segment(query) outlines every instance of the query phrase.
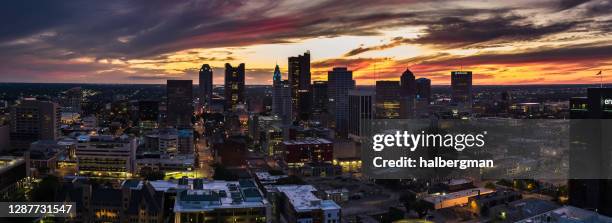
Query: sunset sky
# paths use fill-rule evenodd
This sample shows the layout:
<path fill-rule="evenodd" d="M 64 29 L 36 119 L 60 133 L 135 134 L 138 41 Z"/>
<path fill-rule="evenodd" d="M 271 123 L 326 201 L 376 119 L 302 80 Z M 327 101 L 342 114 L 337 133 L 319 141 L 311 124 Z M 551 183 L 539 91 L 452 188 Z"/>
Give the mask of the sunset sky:
<path fill-rule="evenodd" d="M 287 58 L 311 50 L 313 80 L 326 80 L 327 71 L 336 66 L 346 66 L 353 71 L 358 85 L 372 84 L 377 80 L 396 80 L 407 67 L 418 77 L 430 77 L 434 84 L 449 84 L 450 70 L 473 70 L 475 84 L 537 84 L 600 83 L 596 73 L 603 70 L 605 82 L 612 82 L 612 0 L 589 0 L 435 1 L 358 0 L 250 1 L 214 0 L 192 1 L 147 0 L 125 1 L 93 1 L 73 0 L 51 1 L 20 0 L 4 2 L 0 10 L 0 82 L 119 83 L 165 83 L 165 79 L 192 79 L 197 83 L 197 71 L 204 62 L 214 67 L 215 84 L 223 84 L 223 63 L 246 63 L 246 84 L 270 84 L 275 64 L 279 64 L 286 79 Z"/>

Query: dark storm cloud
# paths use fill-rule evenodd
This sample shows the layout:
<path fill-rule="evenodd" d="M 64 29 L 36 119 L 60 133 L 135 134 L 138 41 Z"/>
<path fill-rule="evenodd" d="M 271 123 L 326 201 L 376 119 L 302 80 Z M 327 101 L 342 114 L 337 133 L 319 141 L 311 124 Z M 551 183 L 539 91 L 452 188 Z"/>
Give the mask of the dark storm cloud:
<path fill-rule="evenodd" d="M 243 46 L 264 43 L 286 43 L 296 39 L 324 36 L 350 35 L 377 35 L 379 28 L 393 26 L 394 22 L 413 15 L 409 13 L 377 12 L 369 13 L 346 13 L 357 7 L 366 7 L 396 3 L 392 1 L 373 2 L 369 1 L 330 1 L 301 9 L 293 13 L 283 14 L 283 8 L 276 8 L 281 1 L 270 1 L 260 5 L 255 4 L 261 2 L 214 0 L 208 1 L 87 1 L 67 0 L 57 2 L 41 1 L 22 1 L 9 3 L 2 10 L 0 25 L 0 45 L 29 38 L 31 42 L 23 50 L 46 47 L 68 51 L 74 57 L 86 55 L 101 58 L 118 58 L 122 59 L 143 58 L 185 49 L 236 46 Z M 54 35 L 37 36 L 48 31 Z M 276 12 L 275 16 L 266 16 L 272 12 Z"/>
<path fill-rule="evenodd" d="M 426 2 L 414 0 L 332 0 L 313 2 L 287 2 L 272 0 L 253 1 L 241 0 L 136 0 L 132 1 L 114 0 L 97 1 L 91 0 L 73 0 L 51 1 L 20 0 L 4 2 L 0 10 L 0 76 L 35 74 L 41 79 L 48 79 L 52 75 L 79 75 L 80 81 L 88 81 L 98 73 L 130 80 L 155 80 L 174 76 L 153 66 L 148 70 L 139 70 L 128 65 L 129 59 L 146 59 L 151 61 L 132 62 L 142 65 L 183 62 L 239 60 L 243 55 L 222 54 L 213 50 L 207 55 L 178 58 L 168 57 L 177 51 L 199 48 L 230 47 L 236 48 L 258 44 L 287 43 L 320 37 L 380 35 L 382 30 L 388 31 L 398 27 L 427 26 L 423 34 L 414 39 L 398 38 L 379 46 L 361 46 L 345 55 L 352 56 L 374 50 L 381 50 L 403 44 L 431 44 L 441 48 L 489 46 L 506 42 L 532 40 L 560 32 L 571 31 L 582 22 L 558 22 L 545 25 L 535 25 L 524 20 L 531 19 L 512 15 L 515 10 L 530 7 L 545 7 L 551 11 L 562 9 L 578 9 L 585 14 L 604 15 L 610 11 L 610 0 L 572 1 L 558 1 L 552 5 L 530 4 L 515 8 L 493 5 L 485 9 L 477 4 L 457 4 L 453 1 Z M 375 59 L 331 60 L 313 63 L 313 68 L 349 65 L 364 70 Z M 271 70 L 253 70 L 247 78 L 268 80 Z M 588 28 L 592 30 L 609 31 L 610 23 L 599 19 Z M 171 73 L 184 72 L 186 78 L 197 77 L 197 70 L 166 70 Z M 76 62 L 71 59 L 82 59 L 86 57 L 96 62 Z M 563 21 L 581 21 L 581 18 L 569 18 Z M 194 50 L 187 53 L 192 55 L 201 51 Z M 100 61 L 112 61 L 118 63 L 108 64 Z M 99 80 L 105 81 L 105 77 L 100 75 Z M 454 5 L 458 7 L 440 7 Z"/>
<path fill-rule="evenodd" d="M 573 8 L 580 5 L 590 1 L 591 0 L 560 0 L 558 4 L 558 8 L 561 10 L 565 10 L 568 9 Z"/>
<path fill-rule="evenodd" d="M 505 16 L 503 17 L 495 17 L 482 20 L 471 21 L 458 17 L 450 17 L 441 19 L 438 24 L 431 25 L 425 30 L 426 34 L 414 40 L 409 41 L 422 44 L 465 46 L 499 40 L 502 41 L 518 41 L 536 39 L 547 35 L 566 31 L 580 23 L 578 22 L 567 22 L 551 24 L 551 25 L 538 26 L 531 24 L 519 24 L 525 18 L 517 16 Z"/>
<path fill-rule="evenodd" d="M 28 36 L 38 33 L 49 27 L 57 26 L 70 21 L 70 20 L 74 15 L 74 10 L 64 4 L 69 2 L 59 1 L 46 1 L 25 0 L 21 1 L 11 1 L 3 2 L 2 7 L 0 7 L 0 42 Z"/>
<path fill-rule="evenodd" d="M 584 45 L 566 46 L 558 48 L 542 49 L 531 51 L 509 54 L 482 54 L 470 56 L 445 59 L 440 60 L 428 61 L 418 64 L 421 65 L 433 65 L 458 66 L 462 65 L 466 66 L 488 64 L 503 64 L 507 65 L 512 64 L 541 63 L 569 64 L 576 63 L 595 63 L 604 62 L 612 60 L 612 45 L 592 45 Z"/>
<path fill-rule="evenodd" d="M 350 59 L 336 58 L 332 58 L 334 59 L 329 59 L 317 61 L 315 61 L 311 63 L 311 67 L 314 69 L 330 69 L 334 67 L 348 67 L 352 69 L 359 66 L 364 64 L 369 65 L 369 64 L 381 62 L 390 60 L 390 58 L 360 58 Z"/>
<path fill-rule="evenodd" d="M 450 10 L 403 12 L 394 9 L 419 1 L 382 1 L 348 0 L 324 1 L 316 4 L 294 5 L 295 10 L 285 14 L 282 1 L 272 1 L 210 0 L 206 1 L 186 0 L 174 1 L 152 0 L 121 1 L 117 0 L 95 1 L 68 0 L 62 1 L 39 1 L 28 0 L 5 3 L 0 14 L 0 51 L 7 52 L 2 44 L 30 38 L 31 43 L 12 49 L 14 53 L 47 53 L 52 55 L 68 57 L 88 56 L 119 59 L 146 58 L 185 49 L 239 46 L 267 43 L 285 43 L 307 38 L 346 35 L 378 35 L 380 29 L 408 25 L 430 24 L 429 30 L 417 42 L 437 44 L 460 42 L 466 44 L 508 36 L 513 31 L 519 37 L 544 35 L 548 33 L 566 29 L 572 24 L 560 24 L 542 27 L 510 24 L 516 19 L 512 17 L 500 17 L 472 22 L 462 18 L 449 16 L 489 13 L 507 13 L 509 9 L 500 8 L 491 10 L 467 8 Z M 371 49 L 365 48 L 349 54 L 355 55 Z M 567 2 L 559 4 L 566 6 L 576 4 Z M 495 32 L 483 32 L 491 27 Z M 460 29 L 467 24 L 467 30 Z M 438 21 L 432 19 L 445 17 Z M 41 36 L 44 32 L 52 34 Z"/>
<path fill-rule="evenodd" d="M 567 31 L 581 23 L 576 21 L 568 22 L 563 22 L 539 26 L 525 22 L 525 18 L 519 16 L 509 15 L 507 16 L 497 16 L 489 18 L 477 20 L 471 20 L 460 17 L 447 17 L 432 21 L 420 21 L 421 24 L 428 24 L 424 34 L 414 39 L 398 37 L 392 39 L 390 43 L 375 46 L 365 47 L 361 46 L 346 53 L 344 56 L 354 56 L 366 52 L 376 50 L 382 50 L 395 47 L 404 44 L 427 44 L 436 45 L 445 48 L 463 47 L 478 48 L 483 47 L 481 44 L 488 46 L 495 44 L 536 39 L 549 35 Z"/>
<path fill-rule="evenodd" d="M 586 7 L 586 15 L 589 16 L 610 15 L 612 12 L 612 0 L 600 0 L 602 1 L 597 1 L 590 4 Z"/>

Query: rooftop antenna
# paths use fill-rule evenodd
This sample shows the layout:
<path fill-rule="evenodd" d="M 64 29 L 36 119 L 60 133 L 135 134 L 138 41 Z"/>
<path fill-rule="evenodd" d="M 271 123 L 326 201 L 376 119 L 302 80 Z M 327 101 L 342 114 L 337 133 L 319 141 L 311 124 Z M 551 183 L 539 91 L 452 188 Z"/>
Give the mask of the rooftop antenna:
<path fill-rule="evenodd" d="M 603 88 L 603 74 L 601 69 L 596 75 L 597 76 L 599 76 L 600 80 L 600 88 Z"/>

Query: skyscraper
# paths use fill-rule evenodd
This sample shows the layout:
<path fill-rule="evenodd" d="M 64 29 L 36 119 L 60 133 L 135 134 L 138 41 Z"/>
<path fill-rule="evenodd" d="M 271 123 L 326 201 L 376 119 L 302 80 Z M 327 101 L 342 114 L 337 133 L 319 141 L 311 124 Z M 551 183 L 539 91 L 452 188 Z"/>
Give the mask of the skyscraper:
<path fill-rule="evenodd" d="M 167 117 L 167 125 L 180 129 L 193 127 L 191 122 L 194 110 L 193 105 L 193 80 L 167 80 Z"/>
<path fill-rule="evenodd" d="M 401 89 L 399 81 L 376 81 L 376 85 L 375 89 L 376 93 L 375 100 L 376 106 L 376 118 L 381 119 L 400 119 L 400 106 L 401 100 L 400 93 Z"/>
<path fill-rule="evenodd" d="M 353 90 L 349 92 L 349 116 L 348 129 L 349 137 L 354 137 L 358 138 L 363 136 L 364 132 L 363 123 L 364 120 L 370 120 L 374 118 L 374 97 L 375 93 L 373 91 L 359 90 Z"/>
<path fill-rule="evenodd" d="M 416 93 L 416 83 L 414 74 L 408 69 L 406 69 L 401 76 L 400 80 L 401 88 L 401 96 L 414 96 Z"/>
<path fill-rule="evenodd" d="M 244 103 L 244 97 L 245 75 L 245 64 L 241 63 L 238 67 L 232 67 L 229 63 L 225 63 L 225 82 L 224 86 L 225 104 L 225 111 L 236 111 L 237 106 Z"/>
<path fill-rule="evenodd" d="M 199 82 L 200 106 L 207 108 L 211 105 L 212 99 L 213 77 L 213 72 L 211 68 L 208 64 L 203 64 L 200 70 L 199 71 Z"/>
<path fill-rule="evenodd" d="M 39 140 L 57 140 L 60 132 L 60 111 L 59 106 L 55 103 L 50 101 L 38 100 L 32 98 L 28 98 L 21 101 L 10 109 L 11 123 L 11 134 L 10 132 L 11 143 L 15 149 L 29 149 L 30 143 Z"/>
<path fill-rule="evenodd" d="M 280 84 L 279 89 L 281 102 L 280 105 L 280 113 L 278 114 L 281 118 L 283 122 L 283 124 L 288 125 L 289 123 L 290 125 L 293 120 L 292 102 L 291 93 L 291 89 L 292 89 L 289 81 L 287 80 L 283 80 Z"/>
<path fill-rule="evenodd" d="M 416 79 L 416 96 L 417 100 L 424 100 L 428 102 L 430 102 L 431 98 L 431 80 L 426 78 L 420 78 Z"/>
<path fill-rule="evenodd" d="M 612 138 L 609 137 L 612 130 L 610 126 L 612 115 L 612 88 L 588 88 L 586 97 L 571 98 L 570 103 L 570 143 L 570 167 L 568 184 L 569 194 L 569 204 L 581 208 L 596 210 L 600 213 L 608 216 L 612 215 L 612 180 L 609 178 L 612 174 L 611 160 L 612 162 L 612 151 L 609 146 L 612 145 Z"/>
<path fill-rule="evenodd" d="M 320 113 L 327 112 L 328 108 L 329 99 L 328 96 L 328 82 L 326 81 L 315 81 L 313 84 L 313 113 Z"/>
<path fill-rule="evenodd" d="M 454 103 L 468 107 L 471 107 L 472 103 L 472 71 L 452 71 L 451 73 L 452 101 Z"/>
<path fill-rule="evenodd" d="M 329 104 L 328 108 L 331 116 L 334 120 L 333 127 L 334 125 L 338 136 L 343 137 L 348 137 L 348 114 L 349 110 L 348 97 L 348 91 L 355 89 L 355 82 L 352 78 L 352 71 L 350 71 L 345 67 L 337 67 L 328 72 L 328 90 Z"/>
<path fill-rule="evenodd" d="M 311 89 L 310 57 L 310 52 L 308 51 L 302 55 L 298 55 L 297 57 L 288 57 L 288 71 L 289 81 L 292 87 L 292 97 L 293 111 L 296 118 L 307 118 L 310 112 L 312 104 L 312 94 L 310 93 Z"/>
<path fill-rule="evenodd" d="M 282 106 L 281 87 L 282 77 L 279 66 L 277 65 L 276 65 L 274 70 L 273 77 L 272 99 L 272 113 L 278 115 L 282 114 Z"/>
<path fill-rule="evenodd" d="M 415 77 L 413 73 L 407 68 L 403 73 L 400 78 L 400 118 L 405 119 L 413 117 L 414 113 L 415 106 L 416 84 Z"/>

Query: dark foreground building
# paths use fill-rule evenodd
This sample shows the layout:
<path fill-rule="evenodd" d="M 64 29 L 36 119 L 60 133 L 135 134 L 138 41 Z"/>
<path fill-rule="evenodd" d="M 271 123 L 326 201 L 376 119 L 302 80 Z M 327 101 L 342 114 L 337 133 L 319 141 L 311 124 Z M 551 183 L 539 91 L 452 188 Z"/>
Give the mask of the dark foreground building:
<path fill-rule="evenodd" d="M 193 114 L 193 103 L 192 101 L 193 97 L 192 80 L 167 80 L 167 124 L 170 126 L 181 129 L 186 128 L 190 128 L 192 124 L 191 122 Z"/>
<path fill-rule="evenodd" d="M 611 175 L 612 168 L 610 164 L 612 153 L 612 138 L 610 135 L 612 128 L 612 88 L 588 88 L 586 97 L 571 98 L 570 103 L 570 110 L 571 124 L 570 133 L 571 137 L 570 154 L 570 179 L 568 183 L 569 191 L 569 204 L 583 209 L 596 210 L 600 213 L 605 215 L 612 216 L 612 180 L 609 180 Z"/>

